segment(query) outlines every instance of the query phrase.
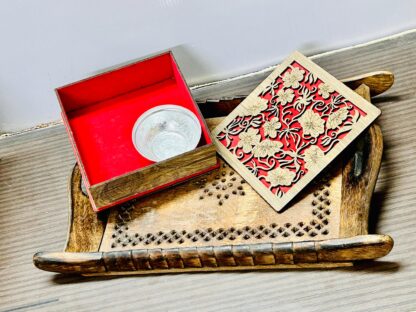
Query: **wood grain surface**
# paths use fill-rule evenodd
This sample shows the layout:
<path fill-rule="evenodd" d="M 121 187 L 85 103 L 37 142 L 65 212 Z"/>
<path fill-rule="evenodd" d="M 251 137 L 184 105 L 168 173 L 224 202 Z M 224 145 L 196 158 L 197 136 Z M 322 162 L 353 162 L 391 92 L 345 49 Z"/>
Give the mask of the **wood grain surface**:
<path fill-rule="evenodd" d="M 214 144 L 207 144 L 185 153 L 180 156 L 176 156 L 169 159 L 158 162 L 143 168 L 92 186 L 90 187 L 90 191 L 96 205 L 97 211 L 99 211 L 115 202 L 125 200 L 134 194 L 146 193 L 146 191 L 167 185 L 181 179 L 210 170 L 217 165 L 216 150 Z"/>
<path fill-rule="evenodd" d="M 34 255 L 34 264 L 40 269 L 52 272 L 103 275 L 118 275 L 170 273 L 203 271 L 208 272 L 225 270 L 229 271 L 267 269 L 309 268 L 312 263 L 312 268 L 326 268 L 325 263 L 328 268 L 334 268 L 339 262 L 341 266 L 352 265 L 351 261 L 366 260 L 384 257 L 390 252 L 393 246 L 393 241 L 390 236 L 373 234 L 374 235 L 362 235 L 346 238 L 315 241 L 288 242 L 282 243 L 260 243 L 239 245 L 199 246 L 171 248 L 145 248 L 125 250 L 96 252 L 54 252 L 48 253 L 40 252 Z"/>
<path fill-rule="evenodd" d="M 163 192 L 151 195 L 130 205 L 125 205 L 111 211 L 99 251 L 127 250 L 133 248 L 165 248 L 232 245 L 241 244 L 302 241 L 307 240 L 321 240 L 339 237 L 339 223 L 341 200 L 342 164 L 340 160 L 332 165 L 331 174 L 327 173 L 308 187 L 302 195 L 283 213 L 276 213 L 253 189 L 239 174 L 221 159 L 221 167 L 208 174 L 179 185 Z M 222 117 L 207 119 L 208 128 L 213 129 L 222 121 Z M 318 202 L 322 202 L 322 206 L 317 210 Z"/>
<path fill-rule="evenodd" d="M 92 206 L 87 195 L 83 193 L 81 184 L 82 179 L 80 169 L 78 165 L 75 165 L 72 174 L 70 175 L 68 187 L 69 203 L 69 223 L 68 236 L 65 248 L 65 252 L 72 252 L 79 251 L 90 252 L 97 251 L 100 245 L 107 221 L 108 211 L 105 211 L 98 214 L 92 210 Z"/>
<path fill-rule="evenodd" d="M 368 224 L 371 201 L 380 168 L 380 164 L 382 159 L 383 147 L 382 133 L 378 125 L 374 124 L 354 142 L 347 152 L 351 154 L 353 152 L 354 156 L 350 158 L 344 166 L 343 177 L 342 201 L 339 237 L 348 237 L 356 235 L 363 235 L 368 233 Z M 370 94 L 370 88 L 362 83 L 355 91 L 368 101 L 371 101 Z M 370 145 L 373 148 L 369 149 Z"/>
<path fill-rule="evenodd" d="M 416 309 L 416 251 L 414 247 L 416 236 L 416 215 L 414 211 L 416 204 L 416 139 L 416 35 L 414 31 L 380 41 L 313 57 L 314 61 L 339 79 L 373 71 L 386 70 L 395 73 L 395 83 L 391 90 L 372 100 L 383 111 L 379 121 L 384 137 L 384 159 L 372 202 L 370 232 L 389 234 L 395 239 L 395 246 L 388 256 L 377 262 L 364 262 L 356 267 L 324 271 L 318 270 L 163 275 L 141 277 L 109 278 L 61 276 L 37 270 L 32 263 L 32 255 L 38 250 L 61 250 L 66 238 L 68 219 L 67 180 L 75 162 L 63 125 L 2 139 L 0 145 L 0 311 L 129 311 L 133 310 L 184 311 L 209 311 L 228 310 L 257 311 L 261 310 L 276 311 L 298 310 L 307 311 L 411 311 Z M 235 79 L 192 89 L 193 94 L 198 101 L 249 94 L 266 77 L 268 71 L 239 79 Z"/>

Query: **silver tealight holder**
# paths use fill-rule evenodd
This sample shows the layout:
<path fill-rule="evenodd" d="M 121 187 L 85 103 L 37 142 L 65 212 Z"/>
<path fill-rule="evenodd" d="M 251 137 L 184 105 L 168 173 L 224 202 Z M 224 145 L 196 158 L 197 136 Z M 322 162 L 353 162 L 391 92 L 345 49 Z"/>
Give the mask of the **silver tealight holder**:
<path fill-rule="evenodd" d="M 164 160 L 178 155 L 194 149 L 198 145 L 201 135 L 201 126 L 196 115 L 188 109 L 178 105 L 170 104 L 165 104 L 149 109 L 138 118 L 133 128 L 132 135 L 133 143 L 136 149 L 140 154 L 148 159 L 156 162 Z"/>

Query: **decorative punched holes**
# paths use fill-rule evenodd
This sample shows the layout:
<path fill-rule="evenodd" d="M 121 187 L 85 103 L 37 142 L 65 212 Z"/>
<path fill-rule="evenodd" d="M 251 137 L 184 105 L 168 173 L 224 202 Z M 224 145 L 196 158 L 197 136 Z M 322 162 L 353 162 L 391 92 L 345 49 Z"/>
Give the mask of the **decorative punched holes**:
<path fill-rule="evenodd" d="M 263 240 L 279 238 L 286 238 L 295 237 L 307 239 L 320 235 L 325 236 L 329 234 L 328 225 L 330 221 L 331 209 L 330 191 L 328 188 L 330 185 L 328 181 L 323 178 L 320 185 L 313 194 L 313 199 L 311 203 L 311 219 L 307 221 L 302 221 L 295 223 L 290 223 L 280 224 L 274 223 L 255 226 L 251 226 L 220 228 L 209 228 L 188 230 L 182 229 L 175 229 L 153 233 L 133 233 L 129 231 L 129 223 L 131 220 L 131 213 L 134 208 L 134 204 L 127 204 L 123 205 L 118 208 L 117 221 L 112 233 L 112 243 L 111 248 L 132 247 L 139 245 L 152 246 L 157 246 L 161 244 L 177 244 L 202 242 L 221 241 L 231 243 L 237 239 L 241 241 Z M 218 205 L 220 205 L 231 196 L 244 196 L 239 191 L 244 191 L 243 187 L 244 183 L 240 176 L 232 171 L 224 170 L 212 181 L 212 179 L 203 178 L 195 182 L 195 185 L 201 189 L 200 198 L 213 197 L 218 200 Z M 230 181 L 234 181 L 233 185 L 229 186 Z M 231 192 L 222 193 L 228 190 L 230 187 Z M 224 185 L 228 187 L 223 191 Z"/>
<path fill-rule="evenodd" d="M 223 163 L 220 172 L 219 172 L 212 176 L 212 179 L 204 178 L 194 182 L 195 185 L 202 189 L 198 199 L 203 200 L 212 197 L 217 199 L 218 205 L 223 205 L 226 200 L 233 196 L 243 196 L 246 194 L 243 185 L 247 182 L 243 179 L 230 168 L 229 168 L 227 164 Z"/>

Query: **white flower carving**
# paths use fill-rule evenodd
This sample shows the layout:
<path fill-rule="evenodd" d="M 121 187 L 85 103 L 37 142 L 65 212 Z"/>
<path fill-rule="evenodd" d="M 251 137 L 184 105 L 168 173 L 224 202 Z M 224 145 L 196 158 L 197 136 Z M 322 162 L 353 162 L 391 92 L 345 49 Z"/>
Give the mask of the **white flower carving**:
<path fill-rule="evenodd" d="M 320 115 L 316 113 L 309 109 L 309 110 L 305 111 L 305 112 L 298 120 L 301 125 L 302 126 L 304 135 L 307 134 L 315 138 L 317 137 L 324 132 L 324 124 L 325 120 L 321 119 Z"/>
<path fill-rule="evenodd" d="M 292 102 L 294 97 L 294 93 L 292 89 L 289 89 L 285 90 L 281 89 L 277 94 L 277 98 L 276 102 L 281 104 L 284 105 Z"/>
<path fill-rule="evenodd" d="M 282 168 L 277 168 L 268 172 L 268 174 L 265 178 L 273 187 L 278 186 L 290 186 L 292 183 L 296 175 L 295 172 L 288 170 L 290 169 Z"/>
<path fill-rule="evenodd" d="M 342 124 L 342 123 L 348 116 L 348 109 L 344 107 L 343 107 L 338 110 L 330 115 L 329 116 L 326 123 L 328 129 L 335 129 Z"/>
<path fill-rule="evenodd" d="M 304 77 L 305 71 L 300 69 L 296 67 L 294 67 L 291 71 L 291 72 L 286 73 L 282 79 L 285 87 L 297 88 L 301 85 L 298 83 L 302 81 Z"/>
<path fill-rule="evenodd" d="M 324 154 L 322 150 L 317 146 L 310 146 L 304 153 L 305 167 L 309 169 L 310 168 L 314 165 L 317 165 L 319 162 L 324 156 Z"/>
<path fill-rule="evenodd" d="M 277 134 L 277 130 L 281 128 L 281 123 L 280 123 L 278 118 L 274 118 L 269 121 L 265 122 L 263 126 L 264 134 L 266 136 L 272 138 L 276 138 Z"/>
<path fill-rule="evenodd" d="M 253 155 L 258 158 L 260 157 L 273 156 L 280 151 L 280 150 L 283 145 L 280 141 L 265 140 L 263 141 L 262 141 L 253 148 Z"/>
<path fill-rule="evenodd" d="M 328 99 L 331 93 L 335 91 L 334 90 L 332 86 L 328 84 L 324 83 L 322 83 L 319 85 L 319 89 L 318 94 L 322 96 L 323 99 Z"/>
<path fill-rule="evenodd" d="M 267 109 L 268 105 L 268 100 L 266 99 L 260 98 L 258 97 L 255 101 L 246 106 L 247 115 L 248 115 L 252 116 L 257 115 L 262 112 L 262 111 Z"/>
<path fill-rule="evenodd" d="M 243 132 L 239 134 L 239 141 L 237 147 L 241 147 L 242 148 L 244 153 L 248 153 L 252 151 L 253 145 L 255 145 L 259 143 L 261 139 L 260 135 L 258 133 L 258 129 L 250 128 L 245 132 Z"/>

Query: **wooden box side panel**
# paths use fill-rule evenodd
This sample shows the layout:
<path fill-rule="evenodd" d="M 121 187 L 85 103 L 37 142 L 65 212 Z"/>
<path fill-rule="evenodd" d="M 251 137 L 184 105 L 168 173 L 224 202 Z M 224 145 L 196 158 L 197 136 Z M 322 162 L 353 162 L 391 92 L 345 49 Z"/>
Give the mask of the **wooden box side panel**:
<path fill-rule="evenodd" d="M 133 172 L 106 182 L 91 186 L 89 190 L 94 201 L 95 205 L 98 210 L 114 203 L 145 194 L 152 191 L 180 182 L 190 176 L 197 175 L 215 168 L 217 164 L 216 150 L 214 144 L 210 144 L 191 151 Z"/>

